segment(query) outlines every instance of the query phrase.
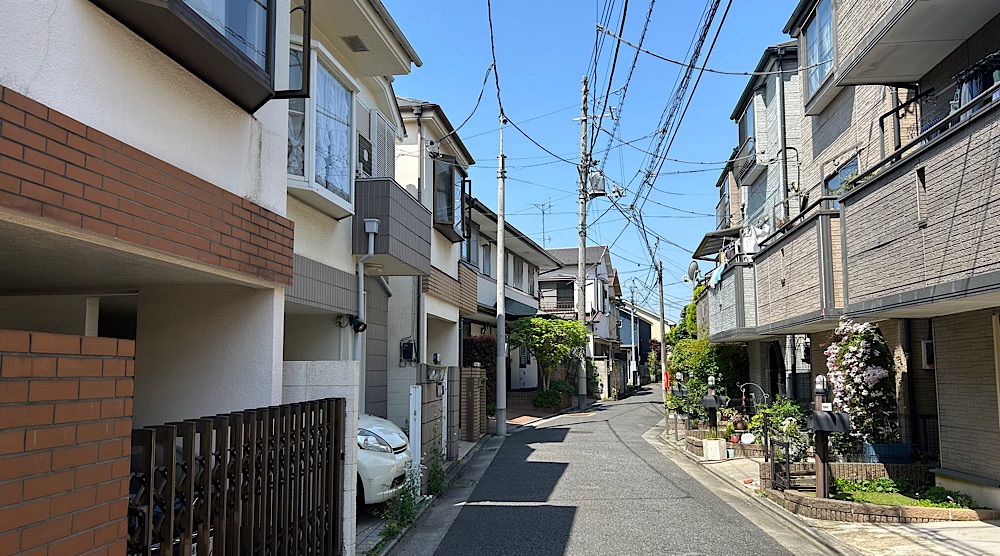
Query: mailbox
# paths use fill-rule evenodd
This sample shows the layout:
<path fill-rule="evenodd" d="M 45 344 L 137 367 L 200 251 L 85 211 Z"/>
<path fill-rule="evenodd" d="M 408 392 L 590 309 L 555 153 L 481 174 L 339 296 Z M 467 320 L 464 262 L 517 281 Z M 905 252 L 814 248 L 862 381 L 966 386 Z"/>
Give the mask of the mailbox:
<path fill-rule="evenodd" d="M 714 409 L 722 408 L 726 407 L 728 403 L 728 399 L 726 396 L 716 395 L 708 395 L 703 398 L 703 407 L 709 409 Z"/>
<path fill-rule="evenodd" d="M 852 431 L 852 427 L 849 414 L 845 412 L 819 411 L 814 411 L 809 413 L 807 428 L 816 431 L 822 431 L 834 433 L 844 433 Z"/>

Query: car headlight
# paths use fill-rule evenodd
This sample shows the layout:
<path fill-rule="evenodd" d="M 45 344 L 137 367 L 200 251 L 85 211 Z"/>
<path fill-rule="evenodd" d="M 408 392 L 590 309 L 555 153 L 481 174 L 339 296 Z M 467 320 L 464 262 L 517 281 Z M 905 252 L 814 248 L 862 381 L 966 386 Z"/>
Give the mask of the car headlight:
<path fill-rule="evenodd" d="M 392 453 L 392 448 L 388 443 L 376 434 L 366 429 L 358 429 L 357 438 L 357 442 L 360 449 L 388 453 Z"/>

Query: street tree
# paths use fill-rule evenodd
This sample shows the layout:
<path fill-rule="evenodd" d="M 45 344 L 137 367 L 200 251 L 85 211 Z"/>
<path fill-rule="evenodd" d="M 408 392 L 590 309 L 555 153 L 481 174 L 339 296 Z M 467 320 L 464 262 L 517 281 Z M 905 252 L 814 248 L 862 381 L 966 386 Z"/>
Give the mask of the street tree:
<path fill-rule="evenodd" d="M 587 332 L 585 327 L 580 321 L 532 317 L 517 320 L 507 342 L 512 346 L 527 349 L 536 359 L 542 381 L 542 390 L 549 390 L 549 375 L 559 364 L 567 360 L 575 352 L 581 350 L 587 344 Z"/>

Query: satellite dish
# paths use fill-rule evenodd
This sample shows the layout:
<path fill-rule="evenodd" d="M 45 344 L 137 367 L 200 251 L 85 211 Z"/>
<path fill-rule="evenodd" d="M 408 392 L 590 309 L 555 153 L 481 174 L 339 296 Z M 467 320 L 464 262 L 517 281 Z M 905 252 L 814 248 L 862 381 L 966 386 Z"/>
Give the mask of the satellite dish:
<path fill-rule="evenodd" d="M 688 267 L 687 276 L 692 283 L 696 283 L 700 275 L 700 271 L 698 263 L 692 260 Z"/>

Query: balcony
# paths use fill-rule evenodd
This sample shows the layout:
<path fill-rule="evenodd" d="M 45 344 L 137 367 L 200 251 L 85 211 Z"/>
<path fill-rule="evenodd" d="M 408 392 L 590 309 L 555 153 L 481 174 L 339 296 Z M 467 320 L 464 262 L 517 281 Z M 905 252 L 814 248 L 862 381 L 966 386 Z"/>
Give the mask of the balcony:
<path fill-rule="evenodd" d="M 194 0 L 91 0 L 96 5 L 244 110 L 252 114 L 274 96 L 275 28 L 275 3 L 253 0 L 224 0 L 220 2 L 201 2 Z"/>
<path fill-rule="evenodd" d="M 374 256 L 365 263 L 371 265 L 382 265 L 382 274 L 387 275 L 428 275 L 431 271 L 430 255 L 431 229 L 431 212 L 402 188 L 394 179 L 389 178 L 355 179 L 355 213 L 352 236 L 353 252 L 357 256 L 368 252 L 368 242 L 364 228 L 364 219 L 378 219 L 380 223 L 379 233 L 374 237 Z"/>
<path fill-rule="evenodd" d="M 760 338 L 756 331 L 757 319 L 756 311 L 755 270 L 748 257 L 727 264 L 722 271 L 721 278 L 714 286 L 707 288 L 706 302 L 711 316 L 708 323 L 709 340 L 714 343 L 723 342 L 744 342 Z"/>
<path fill-rule="evenodd" d="M 842 197 L 847 260 L 851 262 L 847 276 L 847 314 L 859 318 L 880 317 L 925 317 L 1000 305 L 1000 250 L 996 239 L 1000 233 L 1000 205 L 996 172 L 997 158 L 996 137 L 1000 130 L 1000 101 L 992 99 L 999 86 L 994 86 L 860 175 L 853 188 Z"/>
<path fill-rule="evenodd" d="M 822 197 L 797 216 L 792 218 L 762 242 L 761 250 L 754 256 L 756 287 L 757 331 L 762 334 L 810 333 L 828 328 L 842 315 L 843 285 L 839 212 L 823 208 L 830 198 Z"/>
<path fill-rule="evenodd" d="M 988 22 L 1000 15 L 1000 4 L 994 0 L 896 0 L 895 4 L 873 27 L 844 61 L 837 85 L 897 84 L 918 82 L 950 54 L 962 45 Z"/>

